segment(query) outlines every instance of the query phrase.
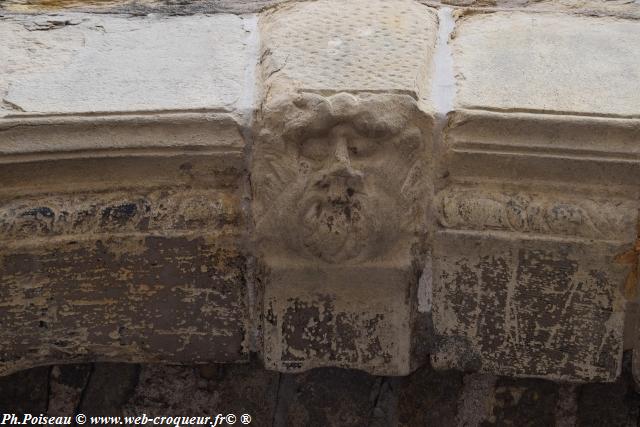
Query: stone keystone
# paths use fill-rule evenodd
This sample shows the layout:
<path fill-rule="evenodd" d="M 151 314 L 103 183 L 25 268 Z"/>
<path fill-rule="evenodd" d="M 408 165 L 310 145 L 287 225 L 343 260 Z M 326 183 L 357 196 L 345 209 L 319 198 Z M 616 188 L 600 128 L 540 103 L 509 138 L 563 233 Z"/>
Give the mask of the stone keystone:
<path fill-rule="evenodd" d="M 264 271 L 264 357 L 268 367 L 292 372 L 319 366 L 356 367 L 380 374 L 393 375 L 407 374 L 411 368 L 411 329 L 416 317 L 414 304 L 419 270 L 426 248 L 425 202 L 430 192 L 431 132 L 434 121 L 420 106 L 428 96 L 428 76 L 437 18 L 430 9 L 411 2 L 320 1 L 281 9 L 262 18 L 262 71 L 265 99 L 258 113 L 252 168 L 253 208 L 258 255 Z"/>

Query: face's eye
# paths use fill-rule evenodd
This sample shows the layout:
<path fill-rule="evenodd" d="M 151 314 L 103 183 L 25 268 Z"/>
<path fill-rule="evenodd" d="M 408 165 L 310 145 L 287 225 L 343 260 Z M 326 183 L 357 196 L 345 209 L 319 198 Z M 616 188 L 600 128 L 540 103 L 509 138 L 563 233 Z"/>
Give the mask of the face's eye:
<path fill-rule="evenodd" d="M 326 159 L 330 154 L 330 146 L 328 140 L 325 138 L 311 138 L 304 140 L 300 146 L 300 155 L 305 158 L 316 161 L 320 161 Z"/>
<path fill-rule="evenodd" d="M 350 158 L 354 159 L 363 158 L 369 157 L 378 151 L 380 144 L 376 141 L 369 138 L 363 137 L 356 137 L 349 140 L 347 145 Z"/>

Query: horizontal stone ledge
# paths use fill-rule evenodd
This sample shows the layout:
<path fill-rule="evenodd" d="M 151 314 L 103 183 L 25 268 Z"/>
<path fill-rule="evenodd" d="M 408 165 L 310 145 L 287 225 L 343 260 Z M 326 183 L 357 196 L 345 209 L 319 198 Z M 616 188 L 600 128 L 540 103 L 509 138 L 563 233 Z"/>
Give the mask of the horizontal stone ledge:
<path fill-rule="evenodd" d="M 636 20 L 547 11 L 435 7 L 411 0 L 318 2 L 288 2 L 255 15 L 131 16 L 109 14 L 9 15 L 0 18 L 1 56 L 10 60 L 0 63 L 0 269 L 1 363 L 2 374 L 39 364 L 94 360 L 193 363 L 246 361 L 250 350 L 259 353 L 267 367 L 287 373 L 322 366 L 350 367 L 385 375 L 405 375 L 422 365 L 572 381 L 613 381 L 620 371 L 622 349 L 639 349 L 637 320 L 640 184 L 638 70 L 640 25 Z"/>

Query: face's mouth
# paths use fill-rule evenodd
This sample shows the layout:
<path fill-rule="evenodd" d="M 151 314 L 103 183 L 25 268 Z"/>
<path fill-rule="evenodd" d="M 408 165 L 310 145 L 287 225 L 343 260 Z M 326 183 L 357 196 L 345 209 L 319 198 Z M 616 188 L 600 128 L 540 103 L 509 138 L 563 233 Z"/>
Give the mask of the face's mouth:
<path fill-rule="evenodd" d="M 305 247 L 313 254 L 327 261 L 332 262 L 337 260 L 351 259 L 359 254 L 366 243 L 366 237 L 371 225 L 367 219 L 366 212 L 365 200 L 359 197 L 353 197 L 333 198 L 317 196 L 311 196 L 301 203 L 300 218 L 302 229 L 302 241 Z"/>

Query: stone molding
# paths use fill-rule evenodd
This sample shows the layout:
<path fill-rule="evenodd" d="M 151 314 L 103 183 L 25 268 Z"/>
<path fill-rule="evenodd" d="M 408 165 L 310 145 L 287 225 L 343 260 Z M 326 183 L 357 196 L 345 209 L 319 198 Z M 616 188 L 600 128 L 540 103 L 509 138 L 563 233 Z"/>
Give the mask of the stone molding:
<path fill-rule="evenodd" d="M 256 351 L 269 369 L 292 373 L 326 365 L 360 369 L 379 375 L 405 375 L 425 364 L 494 374 L 578 381 L 613 381 L 620 372 L 623 348 L 638 352 L 638 326 L 632 311 L 638 301 L 638 227 L 640 211 L 640 121 L 635 76 L 640 57 L 632 42 L 640 37 L 640 25 L 636 20 L 545 11 L 445 7 L 408 0 L 320 0 L 280 4 L 258 14 L 131 17 L 107 14 L 31 15 L 10 14 L 0 18 L 0 56 L 10 59 L 0 64 L 0 313 L 0 375 L 41 364 L 96 360 L 177 363 L 244 362 Z"/>
<path fill-rule="evenodd" d="M 626 242 L 630 242 L 633 237 L 628 234 L 637 221 L 637 203 L 627 199 L 595 199 L 587 195 L 581 197 L 572 194 L 548 192 L 542 193 L 527 191 L 513 191 L 493 189 L 488 185 L 482 188 L 466 187 L 451 187 L 437 195 L 437 209 L 439 225 L 447 229 L 486 231 L 494 230 L 521 233 Z"/>

